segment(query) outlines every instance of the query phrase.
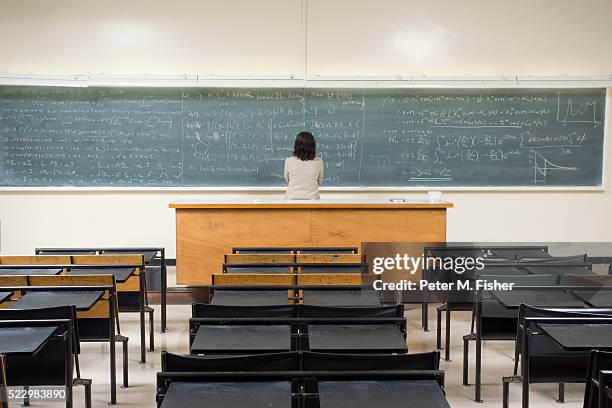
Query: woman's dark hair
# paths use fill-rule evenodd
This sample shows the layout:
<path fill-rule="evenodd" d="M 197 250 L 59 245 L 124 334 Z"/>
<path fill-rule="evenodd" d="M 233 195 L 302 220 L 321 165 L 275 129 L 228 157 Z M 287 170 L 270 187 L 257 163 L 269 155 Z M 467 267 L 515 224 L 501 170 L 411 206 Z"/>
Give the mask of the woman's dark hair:
<path fill-rule="evenodd" d="M 296 136 L 294 147 L 293 155 L 301 160 L 305 161 L 314 159 L 316 155 L 316 143 L 313 135 L 309 132 L 299 132 Z"/>

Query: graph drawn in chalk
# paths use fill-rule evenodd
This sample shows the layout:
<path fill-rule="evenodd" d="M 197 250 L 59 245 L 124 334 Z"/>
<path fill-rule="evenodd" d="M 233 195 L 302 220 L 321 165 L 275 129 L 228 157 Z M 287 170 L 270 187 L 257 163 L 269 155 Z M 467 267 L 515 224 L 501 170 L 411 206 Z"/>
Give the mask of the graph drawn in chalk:
<path fill-rule="evenodd" d="M 567 98 L 567 102 L 562 107 L 560 91 L 557 91 L 557 121 L 562 123 L 565 125 L 568 123 L 590 123 L 595 128 L 601 125 L 601 121 L 597 120 L 597 101 L 592 101 L 586 102 L 575 105 L 571 98 Z"/>
<path fill-rule="evenodd" d="M 550 172 L 565 171 L 574 172 L 578 171 L 578 167 L 570 167 L 558 165 L 552 162 L 546 158 L 540 153 L 531 149 L 531 153 L 534 165 L 534 184 L 545 183 L 549 170 Z"/>

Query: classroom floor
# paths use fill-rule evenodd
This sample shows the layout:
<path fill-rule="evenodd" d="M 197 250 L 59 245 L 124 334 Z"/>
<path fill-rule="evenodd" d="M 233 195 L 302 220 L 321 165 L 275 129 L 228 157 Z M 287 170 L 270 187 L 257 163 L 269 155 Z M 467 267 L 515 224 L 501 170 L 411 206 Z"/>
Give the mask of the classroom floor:
<path fill-rule="evenodd" d="M 170 305 L 168 309 L 168 332 L 163 335 L 159 333 L 159 306 L 155 307 L 156 311 L 156 352 L 147 352 L 147 364 L 138 363 L 139 354 L 138 314 L 121 314 L 122 333 L 130 338 L 129 347 L 129 355 L 130 385 L 128 389 L 118 388 L 118 406 L 127 407 L 155 407 L 155 384 L 156 374 L 160 369 L 160 353 L 162 349 L 177 353 L 188 353 L 188 321 L 191 311 L 189 305 Z M 462 336 L 469 332 L 471 313 L 467 312 L 453 312 L 452 333 L 451 362 L 441 362 L 441 367 L 446 373 L 446 389 L 449 402 L 452 407 L 500 408 L 502 390 L 501 377 L 512 374 L 514 346 L 512 342 L 507 341 L 485 342 L 483 348 L 483 405 L 473 402 L 473 387 L 465 387 L 461 385 L 462 369 Z M 93 407 L 98 408 L 108 407 L 109 395 L 108 344 L 86 343 L 82 345 L 81 363 L 82 377 L 93 379 Z M 557 386 L 553 384 L 531 385 L 531 406 L 537 408 L 551 407 L 576 408 L 582 407 L 584 384 L 566 384 L 566 402 L 562 404 L 556 403 Z M 408 343 L 410 352 L 431 351 L 435 346 L 435 305 L 430 308 L 430 332 L 424 333 L 420 327 L 420 306 L 408 305 L 406 315 L 408 322 Z M 511 384 L 510 407 L 520 407 L 520 384 Z M 75 387 L 75 407 L 82 407 L 84 403 L 82 387 Z M 38 402 L 32 402 L 32 407 L 60 407 L 64 405 Z M 470 381 L 473 382 L 474 369 L 473 365 L 474 347 L 472 343 L 471 353 Z M 121 352 L 118 346 L 117 351 L 118 375 L 121 379 Z"/>

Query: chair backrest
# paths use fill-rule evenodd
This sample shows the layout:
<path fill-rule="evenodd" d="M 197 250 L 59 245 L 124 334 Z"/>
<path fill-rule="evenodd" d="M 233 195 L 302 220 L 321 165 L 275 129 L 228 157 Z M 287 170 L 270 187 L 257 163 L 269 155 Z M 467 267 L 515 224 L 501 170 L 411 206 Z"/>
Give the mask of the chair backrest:
<path fill-rule="evenodd" d="M 28 276 L 24 275 L 0 275 L 0 287 L 7 287 L 24 286 L 28 286 Z"/>
<path fill-rule="evenodd" d="M 71 263 L 69 255 L 28 255 L 20 256 L 22 255 L 13 256 L 9 255 L 0 256 L 0 265 L 65 265 Z"/>
<path fill-rule="evenodd" d="M 112 286 L 114 283 L 114 277 L 111 275 L 87 275 L 53 275 L 49 276 L 45 275 L 33 275 L 28 277 L 28 282 L 29 286 Z"/>
<path fill-rule="evenodd" d="M 301 317 L 404 317 L 404 305 L 402 304 L 391 306 L 369 307 L 337 307 L 325 306 L 303 305 L 298 305 L 298 316 Z"/>
<path fill-rule="evenodd" d="M 410 354 L 399 354 L 395 355 L 387 354 L 340 354 L 308 352 L 303 352 L 302 370 L 307 371 L 361 371 L 384 370 L 437 370 L 439 367 L 440 354 L 438 350 L 433 352 Z"/>
<path fill-rule="evenodd" d="M 605 384 L 599 384 L 600 372 L 603 371 L 612 370 L 612 352 L 605 352 L 596 350 L 592 350 L 589 355 L 589 358 L 583 408 L 605 408 L 605 406 L 600 406 L 599 402 L 601 391 L 605 386 Z"/>
<path fill-rule="evenodd" d="M 221 274 L 217 273 L 212 275 L 212 284 L 219 286 L 290 286 L 295 285 L 295 274 L 240 274 L 236 273 L 228 274 Z"/>
<path fill-rule="evenodd" d="M 252 306 L 226 306 L 197 303 L 192 303 L 192 318 L 224 318 L 247 317 L 271 317 L 288 318 L 297 317 L 297 312 L 294 305 Z"/>
<path fill-rule="evenodd" d="M 336 274 L 322 273 L 311 273 L 307 274 L 299 274 L 296 276 L 298 285 L 319 286 L 335 285 L 344 286 L 364 286 L 364 281 L 365 275 L 358 273 L 340 273 Z"/>
<path fill-rule="evenodd" d="M 301 253 L 296 255 L 296 263 L 301 264 L 327 264 L 331 265 L 339 263 L 347 263 L 359 265 L 362 263 L 362 256 L 358 254 L 303 254 Z"/>
<path fill-rule="evenodd" d="M 161 357 L 162 372 L 235 372 L 268 371 L 298 371 L 300 368 L 300 360 L 298 352 L 289 352 L 242 356 L 214 357 L 190 356 L 180 355 L 163 351 Z"/>
<path fill-rule="evenodd" d="M 227 265 L 244 264 L 290 264 L 295 262 L 295 254 L 262 253 L 254 253 L 244 254 L 225 254 L 225 262 Z"/>
<path fill-rule="evenodd" d="M 122 265 L 133 264 L 144 265 L 144 258 L 142 254 L 110 254 L 91 255 L 71 255 L 71 263 L 77 265 Z"/>
<path fill-rule="evenodd" d="M 556 257 L 536 258 L 522 258 L 519 262 L 528 263 L 538 263 L 569 264 L 582 264 L 587 263 L 588 254 L 580 254 L 576 255 Z"/>

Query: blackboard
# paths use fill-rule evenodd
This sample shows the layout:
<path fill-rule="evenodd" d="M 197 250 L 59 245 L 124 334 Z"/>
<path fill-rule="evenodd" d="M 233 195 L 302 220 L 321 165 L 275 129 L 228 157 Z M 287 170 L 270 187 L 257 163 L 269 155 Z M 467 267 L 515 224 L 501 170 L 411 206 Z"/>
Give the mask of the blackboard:
<path fill-rule="evenodd" d="M 0 186 L 11 187 L 41 186 L 112 187 L 208 187 L 231 186 L 258 187 L 283 186 L 283 161 L 291 152 L 295 134 L 302 130 L 312 131 L 318 140 L 318 153 L 325 163 L 324 186 L 339 187 L 484 186 L 501 187 L 598 186 L 602 184 L 604 139 L 605 89 L 323 89 L 301 88 L 287 89 L 265 88 L 91 88 L 1 86 L 0 91 Z"/>

